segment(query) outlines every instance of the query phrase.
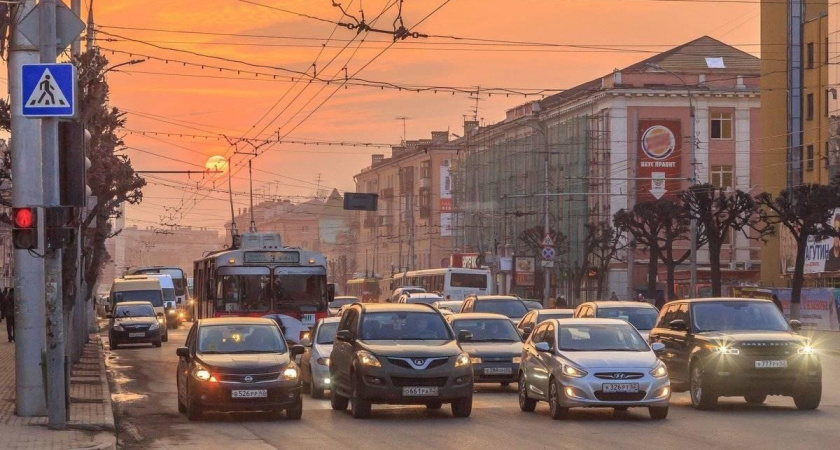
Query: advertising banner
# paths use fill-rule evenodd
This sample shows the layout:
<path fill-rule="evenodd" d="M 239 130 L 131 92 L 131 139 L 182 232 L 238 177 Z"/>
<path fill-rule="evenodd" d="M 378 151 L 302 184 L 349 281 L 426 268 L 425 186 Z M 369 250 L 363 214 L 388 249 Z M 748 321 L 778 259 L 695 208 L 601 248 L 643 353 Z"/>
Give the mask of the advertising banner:
<path fill-rule="evenodd" d="M 840 331 L 840 326 L 838 323 L 838 313 L 836 299 L 839 291 L 835 289 L 811 288 L 802 290 L 800 308 L 800 320 L 803 325 L 803 330 L 834 331 Z M 773 293 L 777 296 L 783 305 L 784 315 L 788 318 L 790 317 L 791 295 L 792 289 L 772 289 Z"/>
<path fill-rule="evenodd" d="M 439 173 L 440 179 L 440 198 L 439 202 L 440 220 L 440 236 L 448 237 L 453 235 L 452 200 L 452 184 L 450 166 L 452 160 L 446 159 L 441 164 Z"/>
<path fill-rule="evenodd" d="M 821 240 L 816 240 L 810 237 L 806 248 L 805 259 L 804 273 L 809 274 L 840 271 L 840 238 L 832 238 Z M 831 225 L 840 230 L 840 207 L 833 212 L 831 219 Z"/>
<path fill-rule="evenodd" d="M 668 196 L 673 196 L 681 189 L 681 181 L 674 178 L 680 178 L 682 173 L 681 160 L 682 145 L 681 122 L 677 120 L 640 120 L 638 134 L 639 138 L 637 160 L 637 202 L 650 201 Z"/>
<path fill-rule="evenodd" d="M 515 282 L 516 286 L 533 287 L 535 280 L 535 257 L 523 257 L 517 256 L 515 259 Z"/>

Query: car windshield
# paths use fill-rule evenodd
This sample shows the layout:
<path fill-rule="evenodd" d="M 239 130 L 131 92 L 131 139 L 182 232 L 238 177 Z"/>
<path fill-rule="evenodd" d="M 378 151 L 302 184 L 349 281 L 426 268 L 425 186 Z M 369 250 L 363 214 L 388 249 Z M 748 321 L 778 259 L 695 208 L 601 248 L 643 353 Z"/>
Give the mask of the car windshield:
<path fill-rule="evenodd" d="M 567 351 L 648 351 L 649 347 L 644 340 L 634 328 L 628 325 L 620 324 L 610 324 L 608 325 L 563 325 L 559 327 L 559 350 Z"/>
<path fill-rule="evenodd" d="M 277 326 L 267 324 L 261 325 L 220 325 L 200 326 L 197 345 L 198 353 L 209 354 L 279 353 L 286 353 L 286 344 Z"/>
<path fill-rule="evenodd" d="M 176 302 L 176 290 L 173 288 L 164 288 L 162 289 L 164 300 L 167 304 L 174 303 Z"/>
<path fill-rule="evenodd" d="M 155 315 L 154 309 L 149 305 L 118 305 L 115 311 L 114 316 L 115 318 L 128 317 L 154 317 Z"/>
<path fill-rule="evenodd" d="M 572 311 L 567 313 L 547 313 L 539 314 L 538 317 L 537 323 L 540 323 L 546 320 L 551 319 L 559 319 L 572 318 L 574 314 Z"/>
<path fill-rule="evenodd" d="M 453 338 L 445 321 L 438 313 L 426 312 L 369 312 L 363 315 L 361 334 L 363 340 L 452 340 Z"/>
<path fill-rule="evenodd" d="M 325 301 L 327 297 L 327 281 L 325 275 L 288 274 L 276 274 L 274 280 L 274 292 L 275 304 L 280 307 L 290 303 L 294 304 L 317 305 Z"/>
<path fill-rule="evenodd" d="M 501 314 L 510 318 L 519 318 L 524 316 L 528 311 L 523 302 L 517 299 L 512 299 L 508 300 L 502 299 L 497 300 L 476 300 L 474 303 L 474 312 Z"/>
<path fill-rule="evenodd" d="M 155 307 L 163 307 L 163 303 L 161 290 L 136 290 L 134 291 L 127 291 L 115 292 L 113 295 L 115 304 L 132 301 L 148 301 Z"/>
<path fill-rule="evenodd" d="M 452 322 L 452 328 L 457 334 L 465 330 L 472 333 L 472 343 L 479 342 L 521 342 L 520 336 L 510 321 L 503 319 L 460 319 Z"/>
<path fill-rule="evenodd" d="M 316 339 L 316 344 L 333 344 L 337 330 L 338 322 L 330 322 L 328 323 L 323 323 L 320 325 L 318 333 Z"/>
<path fill-rule="evenodd" d="M 406 303 L 413 304 L 417 303 L 430 304 L 430 305 L 435 302 L 440 301 L 441 297 L 429 296 L 406 297 Z"/>
<path fill-rule="evenodd" d="M 342 306 L 358 302 L 358 299 L 355 297 L 343 297 L 339 298 L 335 298 L 329 305 L 329 307 L 334 309 L 339 308 Z"/>
<path fill-rule="evenodd" d="M 733 301 L 731 302 L 699 302 L 693 306 L 691 315 L 694 326 L 697 332 L 714 331 L 746 330 L 765 331 L 788 331 L 789 327 L 783 316 L 775 305 L 769 302 L 743 301 Z"/>
<path fill-rule="evenodd" d="M 620 319 L 629 322 L 639 330 L 647 331 L 653 329 L 659 313 L 653 308 L 637 307 L 599 307 L 597 313 L 597 318 L 609 318 Z"/>

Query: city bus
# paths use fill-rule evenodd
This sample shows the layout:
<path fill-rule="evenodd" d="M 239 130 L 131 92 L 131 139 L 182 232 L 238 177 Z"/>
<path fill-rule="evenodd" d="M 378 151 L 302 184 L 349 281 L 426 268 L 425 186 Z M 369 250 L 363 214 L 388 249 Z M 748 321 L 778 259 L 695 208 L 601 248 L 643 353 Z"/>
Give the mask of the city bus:
<path fill-rule="evenodd" d="M 415 286 L 422 287 L 428 292 L 436 292 L 453 300 L 462 300 L 471 295 L 485 295 L 492 294 L 492 280 L 490 271 L 486 269 L 442 268 L 414 271 L 394 274 L 391 280 L 391 290 L 404 286 Z"/>
<path fill-rule="evenodd" d="M 356 278 L 347 281 L 347 291 L 345 295 L 355 297 L 366 303 L 370 302 L 375 303 L 379 302 L 381 294 L 380 287 L 380 279 L 376 278 Z"/>
<path fill-rule="evenodd" d="M 283 314 L 299 320 L 308 327 L 313 327 L 317 320 L 328 316 L 327 306 L 335 296 L 334 288 L 327 284 L 327 261 L 323 254 L 294 247 L 284 247 L 280 235 L 276 233 L 246 233 L 242 235 L 241 247 L 214 252 L 194 262 L 194 291 L 198 318 L 237 316 L 260 317 L 272 314 Z"/>

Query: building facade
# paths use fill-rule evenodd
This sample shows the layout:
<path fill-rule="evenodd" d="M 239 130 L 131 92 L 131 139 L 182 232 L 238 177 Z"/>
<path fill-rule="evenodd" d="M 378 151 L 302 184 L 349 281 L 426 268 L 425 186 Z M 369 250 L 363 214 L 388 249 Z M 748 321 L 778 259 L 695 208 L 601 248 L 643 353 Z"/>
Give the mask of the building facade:
<path fill-rule="evenodd" d="M 541 241 L 547 213 L 550 230 L 565 237 L 565 245 L 550 271 L 551 294 L 591 299 L 595 294 L 591 287 L 580 293 L 565 291 L 560 267 L 583 267 L 592 263 L 584 258 L 583 242 L 586 223 L 611 222 L 615 213 L 642 201 L 672 195 L 688 187 L 693 177 L 700 183 L 711 183 L 722 189 L 738 189 L 755 194 L 760 168 L 758 151 L 759 125 L 759 59 L 711 38 L 703 37 L 634 65 L 580 85 L 556 95 L 512 109 L 502 123 L 475 129 L 457 142 L 467 149 L 455 163 L 455 246 L 459 251 L 492 253 L 498 262 L 510 257 L 541 258 Z M 745 238 L 732 235 L 723 253 L 725 283 L 738 284 L 757 278 L 758 245 Z M 648 252 L 637 248 L 633 264 L 613 262 L 609 269 L 605 291 L 626 297 L 645 290 Z M 523 278 L 519 285 L 506 273 L 497 275 L 498 290 L 542 298 L 541 276 Z M 708 283 L 708 253 L 699 251 L 700 287 Z M 679 295 L 687 295 L 687 265 L 678 270 Z M 696 139 L 691 140 L 693 119 Z"/>
<path fill-rule="evenodd" d="M 357 192 L 379 193 L 378 211 L 358 213 L 359 234 L 356 253 L 357 271 L 387 277 L 398 271 L 446 267 L 452 252 L 452 191 L 450 169 L 453 160 L 460 148 L 449 141 L 448 131 L 432 132 L 432 139 L 410 140 L 392 149 L 392 156 L 386 159 L 384 154 L 372 155 L 371 165 L 354 176 Z"/>

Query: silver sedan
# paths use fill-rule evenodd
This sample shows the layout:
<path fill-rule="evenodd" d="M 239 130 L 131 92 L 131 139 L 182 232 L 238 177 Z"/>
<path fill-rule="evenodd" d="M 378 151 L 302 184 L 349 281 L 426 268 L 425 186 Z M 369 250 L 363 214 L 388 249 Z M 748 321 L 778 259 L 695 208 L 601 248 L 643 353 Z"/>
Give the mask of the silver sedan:
<path fill-rule="evenodd" d="M 656 355 L 656 351 L 661 351 L 661 344 L 650 347 L 633 326 L 622 320 L 614 319 L 552 319 L 539 324 L 523 347 L 519 379 L 519 404 L 523 411 L 530 412 L 534 410 L 538 401 L 548 401 L 552 417 L 556 419 L 566 418 L 572 407 L 607 407 L 624 410 L 630 407 L 647 407 L 652 418 L 661 420 L 667 417 L 671 392 L 668 371 Z"/>
<path fill-rule="evenodd" d="M 336 332 L 340 317 L 332 317 L 319 320 L 309 337 L 304 338 L 301 343 L 305 349 L 300 361 L 302 382 L 304 390 L 308 390 L 312 397 L 316 399 L 323 398 L 325 390 L 330 390 L 332 382 L 329 369 L 330 357 Z"/>

